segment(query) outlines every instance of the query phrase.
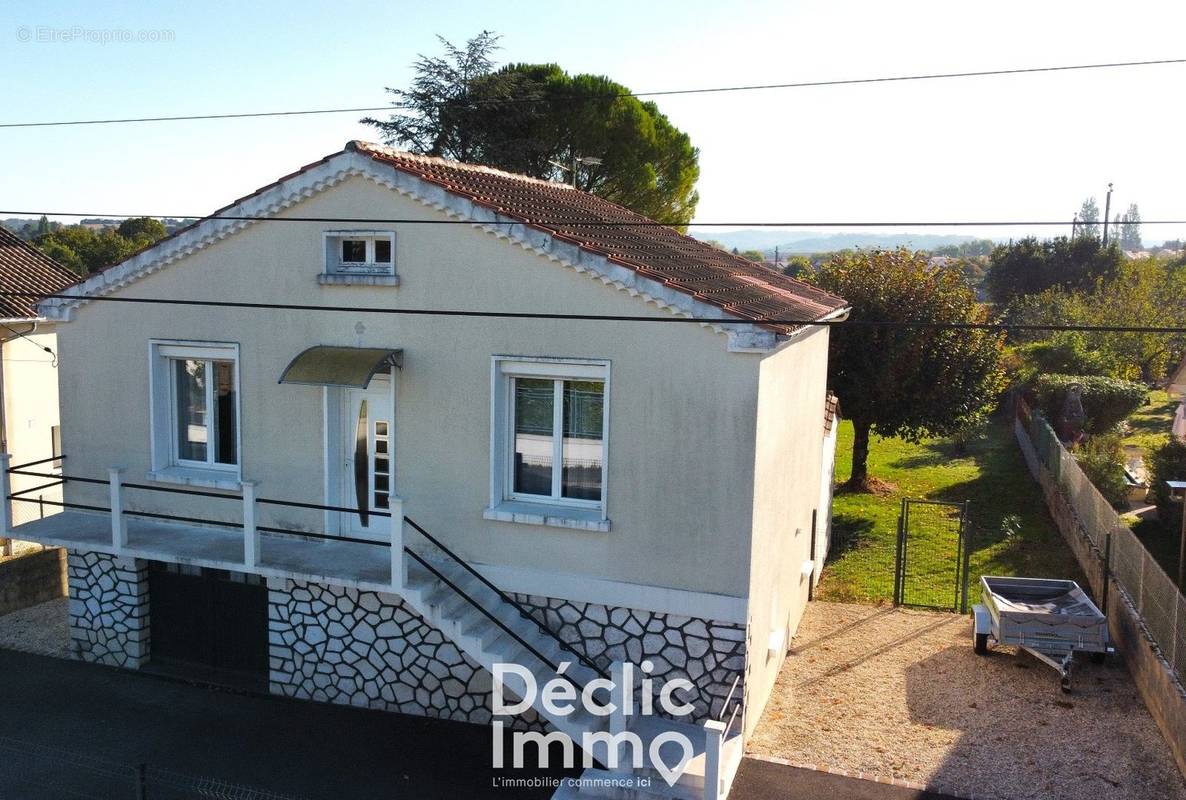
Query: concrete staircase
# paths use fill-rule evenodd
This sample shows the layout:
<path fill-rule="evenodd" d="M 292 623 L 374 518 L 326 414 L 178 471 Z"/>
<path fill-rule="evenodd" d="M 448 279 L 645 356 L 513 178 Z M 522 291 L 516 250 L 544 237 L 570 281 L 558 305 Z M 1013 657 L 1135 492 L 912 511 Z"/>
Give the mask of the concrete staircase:
<path fill-rule="evenodd" d="M 569 661 L 565 674 L 578 692 L 587 682 L 603 676 L 584 663 L 531 620 L 524 618 L 515 604 L 509 602 L 458 563 L 430 560 L 431 569 L 409 557 L 402 596 L 406 602 L 483 668 L 491 671 L 495 663 L 514 663 L 528 668 L 535 676 L 539 687 L 556 678 L 557 664 Z M 614 787 L 606 786 L 561 787 L 555 798 L 637 798 L 641 800 L 717 800 L 724 798 L 742 754 L 742 737 L 734 734 L 721 745 L 721 785 L 716 793 L 705 789 L 705 773 L 708 766 L 706 729 L 702 726 L 655 717 L 631 716 L 627 727 L 638 735 L 644 746 L 644 764 L 638 771 L 625 764 L 613 772 L 595 768 L 585 769 L 585 779 L 635 777 L 649 778 L 649 786 Z M 694 756 L 674 785 L 669 787 L 659 771 L 650 763 L 649 750 L 655 736 L 668 731 L 680 732 L 693 744 Z M 608 733 L 611 717 L 594 715 L 579 707 L 573 714 L 562 716 L 549 713 L 536 696 L 533 706 L 540 716 L 580 745 L 586 733 Z M 668 741 L 659 752 L 664 762 L 677 762 L 683 749 Z M 513 675 L 506 682 L 508 693 L 523 696 Z"/>

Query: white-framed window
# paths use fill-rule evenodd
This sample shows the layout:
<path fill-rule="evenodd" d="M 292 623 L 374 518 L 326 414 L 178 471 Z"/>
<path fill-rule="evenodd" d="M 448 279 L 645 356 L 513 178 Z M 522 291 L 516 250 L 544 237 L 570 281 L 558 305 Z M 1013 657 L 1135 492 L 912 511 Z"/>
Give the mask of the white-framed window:
<path fill-rule="evenodd" d="M 395 233 L 390 231 L 325 231 L 324 236 L 325 254 L 324 275 L 365 276 L 395 276 Z"/>
<path fill-rule="evenodd" d="M 238 346 L 234 344 L 154 341 L 151 345 L 152 477 L 189 483 L 236 486 L 241 472 L 241 414 Z"/>
<path fill-rule="evenodd" d="M 493 367 L 491 512 L 502 509 L 519 521 L 535 521 L 530 513 L 514 513 L 532 507 L 541 508 L 543 517 L 569 514 L 576 521 L 605 521 L 606 477 L 609 407 L 609 362 L 604 360 L 509 357 L 495 357 Z M 508 519 L 507 515 L 493 515 L 495 519 Z"/>

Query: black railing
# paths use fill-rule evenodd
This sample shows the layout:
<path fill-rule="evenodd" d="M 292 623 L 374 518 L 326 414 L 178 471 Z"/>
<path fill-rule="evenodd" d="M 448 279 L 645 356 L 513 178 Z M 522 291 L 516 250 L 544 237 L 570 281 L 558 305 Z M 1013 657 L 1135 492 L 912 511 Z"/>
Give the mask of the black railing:
<path fill-rule="evenodd" d="M 610 679 L 605 670 L 562 638 L 520 602 L 506 593 L 412 519 L 404 515 L 403 521 L 426 539 L 452 561 L 472 575 L 518 612 L 519 616 L 535 625 L 538 630 L 602 678 Z M 107 480 L 62 474 L 31 471 L 26 468 L 53 461 L 61 461 L 67 457 L 63 455 L 11 467 L 7 470 L 8 474 L 55 479 L 53 483 L 7 494 L 7 500 L 36 503 L 67 509 L 111 513 L 112 509 L 104 506 L 22 497 L 26 493 L 71 482 L 93 485 L 109 485 Z M 541 661 L 555 668 L 559 666 L 526 641 L 507 624 L 493 615 L 489 610 L 417 553 L 405 546 L 403 550 L 469 603 L 490 619 Z M 370 545 L 391 548 L 390 541 L 294 530 L 258 525 L 256 531 L 303 538 Z M 241 529 L 242 523 L 211 520 L 171 514 L 122 509 L 123 514 L 137 517 Z M 238 495 L 226 493 L 121 482 L 120 487 L 154 492 L 232 500 L 240 499 Z M 255 503 L 345 513 L 359 513 L 357 508 L 257 497 Z M 392 518 L 391 512 L 371 511 L 375 517 Z"/>

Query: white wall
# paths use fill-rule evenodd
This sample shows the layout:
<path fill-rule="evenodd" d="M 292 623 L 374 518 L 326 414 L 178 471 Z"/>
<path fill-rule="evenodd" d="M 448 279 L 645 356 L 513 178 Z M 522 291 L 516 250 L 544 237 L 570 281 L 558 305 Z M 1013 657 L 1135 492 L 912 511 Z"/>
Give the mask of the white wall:
<path fill-rule="evenodd" d="M 127 466 L 129 481 L 143 481 L 149 468 L 148 340 L 158 338 L 238 342 L 241 349 L 244 478 L 260 481 L 259 496 L 323 502 L 322 389 L 276 384 L 282 370 L 297 353 L 314 344 L 403 347 L 405 360 L 396 391 L 396 488 L 407 513 L 465 557 L 480 562 L 734 596 L 745 596 L 752 571 L 749 540 L 756 514 L 763 544 L 774 540 L 787 504 L 800 502 L 807 519 L 815 502 L 823 373 L 818 334 L 772 357 L 726 351 L 726 336 L 695 325 L 555 321 L 194 308 L 97 302 L 80 307 L 74 321 L 60 326 L 64 447 L 71 473 L 104 477 L 109 465 Z M 122 295 L 362 306 L 667 315 L 637 298 L 467 225 L 386 225 L 397 232 L 398 287 L 319 287 L 323 230 L 334 224 L 274 222 L 255 225 L 122 289 Z M 492 354 L 609 359 L 612 363 L 608 481 L 608 534 L 483 520 L 489 488 L 490 365 Z M 290 216 L 440 218 L 438 212 L 356 176 L 281 213 Z M 792 462 L 813 460 L 811 487 L 754 501 L 755 463 L 764 482 L 775 447 L 790 447 Z M 129 496 L 135 507 L 235 520 L 236 503 L 141 493 Z M 265 521 L 321 530 L 322 516 L 281 510 Z M 759 369 L 764 386 L 787 397 L 763 399 L 762 425 L 779 429 L 777 444 L 758 431 Z M 813 417 L 807 449 L 794 438 L 809 427 L 775 422 L 776 415 Z M 800 368 L 818 372 L 807 388 L 790 373 Z M 92 489 L 71 485 L 70 497 L 99 499 Z"/>
<path fill-rule="evenodd" d="M 829 330 L 824 326 L 803 333 L 799 340 L 763 358 L 761 363 L 754 474 L 752 550 L 750 554 L 749 651 L 746 680 L 746 732 L 755 728 L 785 656 L 788 641 L 796 629 L 808 599 L 809 579 L 803 575 L 803 564 L 811 559 L 810 545 L 813 509 L 822 520 L 821 469 Z"/>
<path fill-rule="evenodd" d="M 56 351 L 57 343 L 53 325 L 42 323 L 27 338 L 17 337 L 0 344 L 3 361 L 4 418 L 11 463 L 16 465 L 51 457 L 51 428 L 59 423 L 58 370 L 52 365 L 53 357 L 40 348 L 48 347 Z M 37 519 L 42 510 L 36 504 L 14 500 L 12 506 L 15 523 Z M 11 479 L 14 492 L 51 482 L 43 478 L 13 475 Z M 60 501 L 62 491 L 58 488 L 52 488 L 28 496 Z M 23 332 L 31 329 L 31 324 L 13 323 L 11 327 Z M 58 507 L 45 506 L 43 512 L 47 515 L 58 512 Z M 52 465 L 46 464 L 31 470 L 46 471 Z"/>

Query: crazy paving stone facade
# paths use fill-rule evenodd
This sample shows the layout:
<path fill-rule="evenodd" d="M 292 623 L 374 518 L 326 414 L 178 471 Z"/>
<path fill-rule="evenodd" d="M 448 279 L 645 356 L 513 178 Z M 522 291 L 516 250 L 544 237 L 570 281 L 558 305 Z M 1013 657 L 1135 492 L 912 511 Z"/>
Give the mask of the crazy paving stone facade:
<path fill-rule="evenodd" d="M 127 668 L 138 669 L 147 662 L 149 655 L 149 602 L 147 561 L 92 552 L 69 552 L 67 562 L 70 645 L 73 656 L 83 661 Z"/>
<path fill-rule="evenodd" d="M 490 725 L 491 675 L 394 595 L 305 582 L 269 580 L 270 689 L 273 694 Z M 513 719 L 511 727 L 544 729 L 547 725 L 530 711 Z"/>
<path fill-rule="evenodd" d="M 648 659 L 654 665 L 649 675 L 657 688 L 670 679 L 685 678 L 696 688 L 688 692 L 674 691 L 675 698 L 695 705 L 695 712 L 683 721 L 699 722 L 718 718 L 735 680 L 744 673 L 746 628 L 742 625 L 656 612 L 516 593 L 515 600 L 529 608 L 538 619 L 574 648 L 607 671 L 611 662 L 622 661 L 637 665 Z M 734 700 L 744 697 L 744 682 L 742 678 L 733 696 Z M 636 683 L 641 681 L 641 675 L 636 675 Z"/>

